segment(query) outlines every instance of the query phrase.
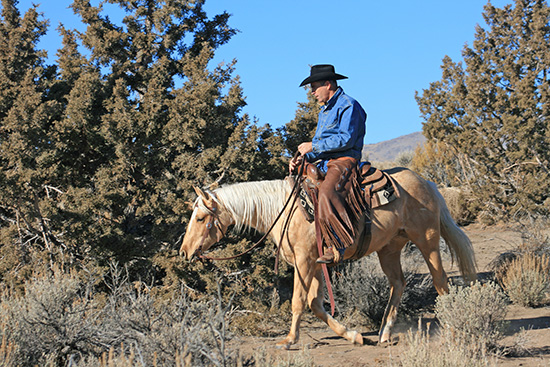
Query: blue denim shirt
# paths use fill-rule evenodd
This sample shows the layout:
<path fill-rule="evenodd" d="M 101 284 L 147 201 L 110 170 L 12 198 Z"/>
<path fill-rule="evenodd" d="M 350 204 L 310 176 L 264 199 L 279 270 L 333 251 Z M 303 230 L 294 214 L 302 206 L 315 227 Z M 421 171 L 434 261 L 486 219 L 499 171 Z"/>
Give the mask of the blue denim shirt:
<path fill-rule="evenodd" d="M 360 160 L 363 146 L 363 141 L 365 133 L 366 113 L 357 101 L 344 93 L 343 89 L 340 86 L 337 91 L 322 109 L 319 114 L 315 135 L 312 141 L 312 147 L 313 151 L 306 154 L 305 158 L 309 163 L 320 159 L 324 160 L 342 157 L 352 157 Z"/>

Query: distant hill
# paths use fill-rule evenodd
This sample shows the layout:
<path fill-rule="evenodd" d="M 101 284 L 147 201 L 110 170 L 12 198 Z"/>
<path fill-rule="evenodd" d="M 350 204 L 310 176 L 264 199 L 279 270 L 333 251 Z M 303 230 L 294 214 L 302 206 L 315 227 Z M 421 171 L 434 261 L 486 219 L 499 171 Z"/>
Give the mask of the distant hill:
<path fill-rule="evenodd" d="M 368 160 L 372 163 L 389 162 L 393 162 L 401 152 L 414 151 L 418 145 L 423 145 L 426 139 L 422 134 L 422 132 L 416 132 L 410 134 L 401 136 L 393 139 L 373 144 L 364 145 L 362 153 L 363 160 Z"/>

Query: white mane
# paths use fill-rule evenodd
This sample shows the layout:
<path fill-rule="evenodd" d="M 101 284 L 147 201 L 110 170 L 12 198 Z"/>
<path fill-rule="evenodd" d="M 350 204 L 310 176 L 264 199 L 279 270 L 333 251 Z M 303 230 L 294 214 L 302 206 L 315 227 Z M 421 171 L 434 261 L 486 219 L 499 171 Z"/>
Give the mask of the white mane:
<path fill-rule="evenodd" d="M 254 222 L 254 228 L 260 232 L 266 232 L 269 228 L 283 207 L 285 201 L 291 190 L 289 183 L 282 180 L 271 180 L 269 181 L 262 181 L 238 183 L 216 189 L 214 192 L 216 200 L 227 210 L 231 213 L 235 221 L 235 230 L 240 231 L 251 228 L 251 226 Z"/>

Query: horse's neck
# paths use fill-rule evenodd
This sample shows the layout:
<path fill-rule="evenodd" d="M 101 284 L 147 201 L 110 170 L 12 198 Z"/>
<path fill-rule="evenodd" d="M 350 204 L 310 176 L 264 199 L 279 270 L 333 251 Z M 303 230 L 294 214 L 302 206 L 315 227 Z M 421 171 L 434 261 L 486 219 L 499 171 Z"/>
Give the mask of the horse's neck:
<path fill-rule="evenodd" d="M 280 180 L 275 180 L 271 181 L 262 181 L 239 183 L 221 188 L 216 191 L 217 196 L 224 206 L 231 214 L 235 222 L 235 228 L 238 230 L 252 228 L 260 232 L 266 232 L 269 228 L 283 207 L 286 198 L 290 190 L 287 182 Z"/>

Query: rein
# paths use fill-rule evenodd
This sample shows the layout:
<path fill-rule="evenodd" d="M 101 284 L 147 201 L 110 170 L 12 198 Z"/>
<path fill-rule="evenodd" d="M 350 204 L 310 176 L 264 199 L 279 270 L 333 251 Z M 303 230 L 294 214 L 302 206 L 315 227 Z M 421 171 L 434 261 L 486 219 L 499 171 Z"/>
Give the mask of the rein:
<path fill-rule="evenodd" d="M 286 208 L 295 195 L 294 195 L 300 185 L 302 173 L 305 165 L 305 160 L 302 160 L 299 170 L 298 179 L 296 179 L 291 191 L 283 207 L 265 234 L 251 247 L 242 253 L 228 257 L 213 257 L 203 253 L 202 247 L 213 225 L 217 226 L 224 237 L 225 235 L 217 218 L 216 208 L 206 208 L 211 211 L 209 222 L 206 225 L 206 229 L 198 249 L 199 256 L 201 259 L 216 260 L 231 260 L 242 256 L 250 252 L 264 242 L 284 212 Z M 276 264 L 277 264 L 280 250 L 280 242 L 279 244 L 277 252 Z M 299 152 L 297 152 L 294 157 L 295 158 L 298 156 Z M 284 227 L 287 228 L 288 220 Z M 294 197 L 293 204 L 294 206 L 295 199 Z"/>

